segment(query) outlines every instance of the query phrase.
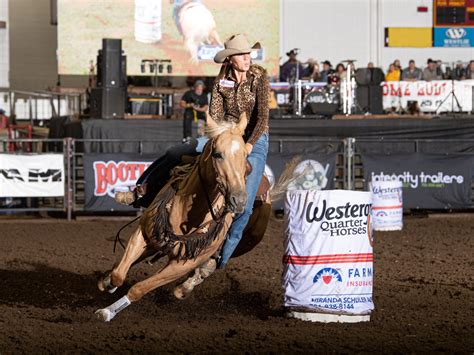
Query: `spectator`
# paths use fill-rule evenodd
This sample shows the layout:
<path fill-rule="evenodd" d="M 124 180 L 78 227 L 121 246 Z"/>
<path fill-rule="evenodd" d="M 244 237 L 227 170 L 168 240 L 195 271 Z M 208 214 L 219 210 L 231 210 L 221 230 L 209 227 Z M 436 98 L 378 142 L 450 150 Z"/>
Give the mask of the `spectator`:
<path fill-rule="evenodd" d="M 469 80 L 474 79 L 474 60 L 471 60 L 466 70 L 465 79 Z"/>
<path fill-rule="evenodd" d="M 385 77 L 385 81 L 400 81 L 400 76 L 401 74 L 400 69 L 397 68 L 394 62 L 391 64 L 390 65 L 388 71 Z"/>
<path fill-rule="evenodd" d="M 368 70 L 369 69 L 373 69 L 374 67 L 374 66 L 373 62 L 369 62 L 367 65 Z"/>
<path fill-rule="evenodd" d="M 336 67 L 335 73 L 339 78 L 341 80 L 343 79 L 346 73 L 346 69 L 344 65 L 342 63 L 338 63 Z"/>
<path fill-rule="evenodd" d="M 318 62 L 314 59 L 313 58 L 309 58 L 306 63 L 307 65 L 303 70 L 302 77 L 303 79 L 307 79 L 313 81 L 319 81 L 320 79 L 320 70 Z"/>
<path fill-rule="evenodd" d="M 430 57 L 427 62 L 427 66 L 423 71 L 423 80 L 427 81 L 438 80 L 442 80 L 442 76 L 438 71 L 437 65 L 435 61 L 433 61 Z"/>
<path fill-rule="evenodd" d="M 204 92 L 204 82 L 201 80 L 197 80 L 194 85 L 193 89 L 186 92 L 183 96 L 180 102 L 180 107 L 185 109 L 184 113 L 183 128 L 183 139 L 185 140 L 192 136 L 192 125 L 193 121 L 197 123 L 199 128 L 200 127 L 204 126 L 204 122 L 206 121 L 206 113 L 208 109 L 208 100 L 207 96 Z"/>
<path fill-rule="evenodd" d="M 9 123 L 9 119 L 8 116 L 5 115 L 5 111 L 2 109 L 0 109 L 0 129 L 3 129 L 8 128 Z"/>
<path fill-rule="evenodd" d="M 421 80 L 422 78 L 422 73 L 421 69 L 417 68 L 415 64 L 415 61 L 413 59 L 409 61 L 409 66 L 402 71 L 401 76 L 401 80 L 406 81 L 414 81 Z"/>
<path fill-rule="evenodd" d="M 400 72 L 400 74 L 402 70 L 400 61 L 401 60 L 397 59 L 392 63 L 395 65 L 396 69 L 398 69 Z"/>
<path fill-rule="evenodd" d="M 280 75 L 280 81 L 284 82 L 288 82 L 292 83 L 298 80 L 302 77 L 303 69 L 302 65 L 297 59 L 297 51 L 294 49 L 289 52 L 285 53 L 290 58 L 282 65 Z"/>
<path fill-rule="evenodd" d="M 459 60 L 456 64 L 455 68 L 451 71 L 450 79 L 455 80 L 464 80 L 466 77 L 466 70 L 464 67 L 462 62 L 460 61 Z"/>
<path fill-rule="evenodd" d="M 325 82 L 327 83 L 329 79 L 329 75 L 333 74 L 335 72 L 333 71 L 331 63 L 327 60 L 322 63 L 323 65 L 323 71 L 321 71 L 320 76 L 320 80 L 321 82 Z"/>

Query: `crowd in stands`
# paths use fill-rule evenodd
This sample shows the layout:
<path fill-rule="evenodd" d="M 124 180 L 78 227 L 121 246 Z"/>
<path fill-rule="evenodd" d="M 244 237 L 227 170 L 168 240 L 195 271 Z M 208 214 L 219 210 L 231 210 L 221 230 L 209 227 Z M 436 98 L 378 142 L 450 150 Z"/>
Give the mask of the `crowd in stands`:
<path fill-rule="evenodd" d="M 422 80 L 426 81 L 439 80 L 463 80 L 474 79 L 474 59 L 467 64 L 458 61 L 453 68 L 449 66 L 444 66 L 440 60 L 427 59 L 426 67 L 422 69 L 416 65 L 415 60 L 410 60 L 407 67 L 402 68 L 400 60 L 396 60 L 390 64 L 385 73 L 385 81 L 415 81 Z M 315 60 L 311 58 L 304 63 L 297 61 L 297 52 L 293 50 L 287 53 L 289 59 L 281 67 L 279 80 L 285 82 L 293 82 L 298 78 L 317 82 L 338 83 L 346 74 L 346 65 L 343 63 L 338 63 L 334 69 L 330 62 L 326 60 L 320 64 Z M 369 68 L 374 68 L 373 63 L 369 62 L 366 67 Z M 352 68 L 355 69 L 354 63 Z"/>

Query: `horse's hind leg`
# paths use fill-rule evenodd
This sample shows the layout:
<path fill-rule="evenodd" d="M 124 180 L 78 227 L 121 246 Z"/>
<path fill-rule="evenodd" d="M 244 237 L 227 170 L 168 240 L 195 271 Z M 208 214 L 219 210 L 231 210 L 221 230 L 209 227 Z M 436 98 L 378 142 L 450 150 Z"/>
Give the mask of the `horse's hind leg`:
<path fill-rule="evenodd" d="M 142 234 L 140 227 L 137 228 L 128 241 L 127 246 L 120 262 L 106 277 L 99 280 L 98 287 L 102 292 L 106 290 L 112 294 L 116 289 L 122 285 L 130 268 L 136 260 L 138 260 L 147 249 L 147 245 Z"/>

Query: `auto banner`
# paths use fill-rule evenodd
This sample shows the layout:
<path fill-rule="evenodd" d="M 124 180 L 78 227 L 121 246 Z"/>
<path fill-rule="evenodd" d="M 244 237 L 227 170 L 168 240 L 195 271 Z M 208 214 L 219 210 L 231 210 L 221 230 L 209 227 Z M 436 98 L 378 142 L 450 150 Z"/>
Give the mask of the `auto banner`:
<path fill-rule="evenodd" d="M 471 171 L 474 164 L 474 157 L 458 154 L 443 155 L 439 154 L 418 154 L 388 155 L 375 155 L 363 154 L 362 158 L 364 169 L 365 182 L 390 181 L 401 181 L 403 185 L 403 202 L 404 208 L 417 209 L 439 209 L 466 208 L 471 205 Z"/>
<path fill-rule="evenodd" d="M 0 197 L 57 197 L 64 196 L 65 175 L 64 170 L 64 158 L 62 154 L 33 154 L 29 155 L 9 154 L 0 154 Z"/>

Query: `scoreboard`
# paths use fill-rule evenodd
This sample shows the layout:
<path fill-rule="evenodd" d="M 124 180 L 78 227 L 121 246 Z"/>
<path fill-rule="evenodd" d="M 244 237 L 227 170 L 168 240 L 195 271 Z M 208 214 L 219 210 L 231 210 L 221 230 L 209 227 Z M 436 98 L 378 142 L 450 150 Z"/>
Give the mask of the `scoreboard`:
<path fill-rule="evenodd" d="M 434 10 L 434 20 L 433 18 L 434 27 L 474 27 L 474 0 L 434 0 L 433 8 Z"/>

